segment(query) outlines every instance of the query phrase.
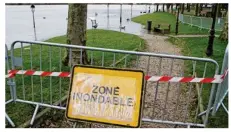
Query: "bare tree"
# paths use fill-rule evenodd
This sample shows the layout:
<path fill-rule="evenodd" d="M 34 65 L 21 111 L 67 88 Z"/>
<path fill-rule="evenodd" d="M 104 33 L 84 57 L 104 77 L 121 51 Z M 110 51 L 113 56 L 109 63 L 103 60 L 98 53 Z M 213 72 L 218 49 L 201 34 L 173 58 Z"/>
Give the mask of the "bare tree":
<path fill-rule="evenodd" d="M 86 46 L 86 32 L 87 14 L 87 4 L 69 4 L 68 15 L 67 35 L 67 44 L 74 45 Z M 69 49 L 67 49 L 66 54 L 66 55 L 63 60 L 63 64 L 67 66 L 68 65 L 70 66 L 74 64 L 80 64 L 80 63 L 84 64 L 88 64 L 87 55 L 86 51 L 84 50 L 81 51 L 80 49 L 73 49 L 70 51 Z M 71 58 L 69 57 L 71 52 Z"/>

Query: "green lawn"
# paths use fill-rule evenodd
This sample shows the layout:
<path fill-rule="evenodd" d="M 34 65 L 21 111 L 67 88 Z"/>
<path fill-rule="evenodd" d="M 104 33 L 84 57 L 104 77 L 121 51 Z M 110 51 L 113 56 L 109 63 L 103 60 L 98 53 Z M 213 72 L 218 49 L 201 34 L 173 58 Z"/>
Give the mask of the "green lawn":
<path fill-rule="evenodd" d="M 205 58 L 207 58 L 205 51 L 207 47 L 208 43 L 208 39 L 207 37 L 205 38 L 170 38 L 169 41 L 178 46 L 182 48 L 182 51 L 183 55 L 190 56 Z M 228 127 L 228 116 L 225 112 L 225 111 L 221 106 L 217 113 L 215 117 L 210 116 L 209 121 L 208 127 Z M 209 58 L 216 60 L 218 63 L 221 70 L 224 53 L 228 42 L 221 41 L 217 38 L 215 38 L 214 42 L 214 46 L 213 51 L 214 49 L 214 55 Z M 204 84 L 204 86 L 202 94 L 204 108 L 206 108 L 210 92 L 211 84 Z M 203 73 L 204 65 L 204 63 L 197 63 L 196 68 L 197 73 L 199 77 L 202 77 Z M 208 64 L 207 69 L 206 77 L 212 77 L 214 74 L 214 66 Z M 185 73 L 189 75 L 191 75 L 192 70 L 191 69 L 191 64 L 189 63 L 185 63 Z M 228 97 L 226 97 L 224 103 L 227 107 L 228 103 Z"/>
<path fill-rule="evenodd" d="M 16 75 L 16 81 L 17 97 L 20 99 L 32 100 L 36 101 L 50 104 L 54 103 L 67 94 L 67 90 L 69 87 L 69 78 L 44 77 L 34 76 L 26 76 Z M 135 35 L 106 30 L 87 30 L 87 46 L 96 47 L 127 50 L 132 50 L 136 49 L 140 50 L 144 49 L 144 40 L 139 37 Z M 42 69 L 40 69 L 40 45 L 34 45 L 31 47 L 32 51 L 32 63 L 33 61 L 32 70 L 53 71 L 57 72 L 62 71 L 69 71 L 71 67 L 61 65 L 61 68 L 60 65 L 61 61 L 65 53 L 66 48 L 52 47 L 42 46 L 42 64 Z M 34 110 L 34 106 L 26 104 L 18 103 L 11 103 L 6 106 L 6 111 L 16 125 L 16 126 L 21 124 L 31 118 Z M 30 56 L 30 46 L 23 47 L 23 69 L 31 69 Z M 93 65 L 101 66 L 102 52 L 96 51 L 92 52 L 94 61 Z M 113 62 L 113 53 L 105 53 L 104 60 L 105 66 L 110 66 Z M 47 40 L 47 42 L 60 43 L 66 43 L 66 36 L 59 36 Z M 6 100 L 10 99 L 10 92 L 8 86 L 6 86 Z M 127 56 L 127 66 L 129 66 L 134 58 L 135 57 Z M 20 49 L 15 49 L 14 53 L 16 57 L 20 57 L 21 51 Z M 123 57 L 125 54 L 116 54 L 116 61 Z M 117 67 L 121 67 L 124 66 L 124 60 L 120 63 L 122 64 L 118 63 Z M 89 60 L 92 53 L 87 51 Z M 51 58 L 50 58 L 49 47 L 51 50 Z M 33 80 L 33 90 L 32 85 L 31 80 Z M 50 59 L 52 59 L 52 64 L 50 63 Z M 17 69 L 21 69 L 21 67 L 17 67 Z M 61 96 L 59 91 L 61 88 Z M 24 81 L 24 88 L 23 85 L 23 79 Z M 62 83 L 59 83 L 61 79 Z M 42 87 L 40 86 L 42 81 Z M 32 94 L 32 89 L 33 91 L 34 94 Z M 59 55 L 61 51 L 61 56 Z"/>
<path fill-rule="evenodd" d="M 171 33 L 175 33 L 176 17 L 176 16 L 170 13 L 164 12 L 153 12 L 155 13 L 146 14 L 132 18 L 132 21 L 139 23 L 146 26 L 148 20 L 151 20 L 152 22 L 152 27 L 153 27 L 159 24 L 171 24 Z M 179 23 L 179 29 L 178 33 L 181 34 L 208 34 L 208 30 L 205 29 L 201 30 L 200 29 L 196 27 L 192 27 L 186 24 Z"/>

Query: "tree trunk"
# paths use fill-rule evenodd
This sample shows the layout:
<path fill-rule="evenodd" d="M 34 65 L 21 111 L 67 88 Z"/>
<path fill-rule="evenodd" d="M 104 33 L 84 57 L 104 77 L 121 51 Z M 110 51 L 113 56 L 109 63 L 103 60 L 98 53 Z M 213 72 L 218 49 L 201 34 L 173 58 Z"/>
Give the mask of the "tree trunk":
<path fill-rule="evenodd" d="M 159 8 L 159 4 L 156 4 L 156 12 L 158 12 Z"/>
<path fill-rule="evenodd" d="M 173 4 L 171 4 L 171 13 L 173 13 Z"/>
<path fill-rule="evenodd" d="M 162 7 L 163 13 L 165 11 L 164 8 L 165 4 L 164 3 Z"/>
<path fill-rule="evenodd" d="M 202 2 L 201 4 L 198 5 L 200 5 L 199 8 L 199 15 L 203 9 L 202 5 L 203 6 Z"/>
<path fill-rule="evenodd" d="M 190 12 L 190 6 L 192 5 L 188 4 L 187 5 L 187 12 Z"/>
<path fill-rule="evenodd" d="M 224 25 L 223 28 L 223 29 L 219 37 L 219 39 L 224 41 L 228 41 L 228 12 L 227 12 Z"/>
<path fill-rule="evenodd" d="M 172 4 L 166 4 L 167 8 L 167 12 L 171 11 L 170 10 L 170 5 Z"/>
<path fill-rule="evenodd" d="M 195 11 L 195 16 L 198 16 L 198 14 L 199 8 L 198 10 L 199 4 L 196 4 Z"/>
<path fill-rule="evenodd" d="M 181 14 L 185 13 L 184 12 L 184 4 L 181 4 Z"/>
<path fill-rule="evenodd" d="M 220 14 L 221 11 L 220 4 L 217 4 L 217 10 L 216 15 L 217 17 L 221 17 Z"/>
<path fill-rule="evenodd" d="M 207 4 L 205 4 L 205 8 L 207 8 Z"/>
<path fill-rule="evenodd" d="M 87 4 L 69 4 L 68 15 L 67 35 L 67 44 L 73 45 L 77 45 L 86 46 L 86 35 L 87 11 Z M 67 65 L 71 66 L 75 64 L 87 64 L 89 63 L 87 59 L 87 54 L 85 50 L 77 49 L 73 49 L 70 51 L 68 48 L 66 54 L 66 55 L 63 61 L 63 64 L 67 66 Z M 69 58 L 70 52 L 71 52 L 71 58 Z"/>

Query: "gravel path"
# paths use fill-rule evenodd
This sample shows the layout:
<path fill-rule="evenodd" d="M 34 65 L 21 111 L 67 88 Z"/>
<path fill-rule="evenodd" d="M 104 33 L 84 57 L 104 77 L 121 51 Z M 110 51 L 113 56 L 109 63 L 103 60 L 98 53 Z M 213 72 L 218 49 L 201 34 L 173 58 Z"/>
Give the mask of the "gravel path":
<path fill-rule="evenodd" d="M 187 91 L 184 90 L 182 84 L 181 86 L 177 83 L 159 83 L 156 89 L 157 83 L 153 82 L 148 82 L 146 89 L 145 102 L 143 114 L 143 118 L 148 118 L 161 120 L 161 119 L 165 120 L 174 121 L 184 121 L 184 116 L 189 114 L 186 111 L 186 101 Z M 150 57 L 150 64 L 148 72 L 148 75 L 160 75 L 179 76 L 183 74 L 183 65 L 184 67 L 183 61 L 179 60 L 175 60 L 164 58 L 162 59 L 160 73 L 159 72 L 160 62 L 160 58 L 154 57 Z M 155 36 L 147 34 L 141 37 L 146 40 L 147 44 L 145 52 L 151 52 L 169 54 L 180 55 L 180 49 L 166 40 L 169 38 L 165 36 Z M 153 127 L 157 128 L 162 127 L 164 128 L 169 127 L 175 127 L 175 125 L 164 124 L 152 123 L 143 123 L 142 127 Z M 139 68 L 147 72 L 148 57 L 141 56 L 140 60 L 140 64 Z M 157 91 L 157 97 L 154 96 Z M 176 109 L 176 104 L 178 106 Z"/>
<path fill-rule="evenodd" d="M 161 120 L 161 119 L 171 121 L 187 121 L 187 116 L 190 114 L 186 111 L 191 106 L 187 106 L 186 103 L 188 99 L 193 100 L 194 95 L 192 94 L 195 92 L 191 92 L 191 94 L 189 97 L 189 88 L 185 84 L 180 85 L 177 83 L 159 83 L 157 88 L 157 82 L 148 82 L 146 89 L 145 100 L 142 117 L 145 118 Z M 142 55 L 139 59 L 139 64 L 137 69 L 141 69 L 147 72 L 147 65 L 149 59 L 149 68 L 148 73 L 145 74 L 152 75 L 159 75 L 159 74 L 163 75 L 182 76 L 184 67 L 184 62 L 180 60 L 175 60 L 163 58 L 161 63 L 161 73 L 159 73 L 160 62 L 160 58 L 156 57 L 150 57 L 150 59 Z M 140 37 L 146 40 L 147 44 L 146 47 L 145 52 L 150 52 L 170 54 L 180 55 L 180 49 L 166 40 L 169 38 L 166 36 L 159 36 L 146 34 Z M 53 119 L 54 115 L 50 115 L 50 120 L 47 120 L 39 125 L 34 127 L 73 127 L 73 123 L 66 120 L 64 116 L 60 120 Z M 148 123 L 146 122 L 141 124 L 141 127 L 146 128 L 158 128 L 181 127 L 183 126 L 178 126 L 166 124 L 154 123 Z M 116 127 L 116 126 L 97 124 L 93 123 L 91 127 Z M 90 125 L 86 123 L 78 123 L 78 127 L 90 127 Z M 158 93 L 156 97 L 155 96 L 156 91 Z M 170 69 L 172 64 L 172 70 Z"/>

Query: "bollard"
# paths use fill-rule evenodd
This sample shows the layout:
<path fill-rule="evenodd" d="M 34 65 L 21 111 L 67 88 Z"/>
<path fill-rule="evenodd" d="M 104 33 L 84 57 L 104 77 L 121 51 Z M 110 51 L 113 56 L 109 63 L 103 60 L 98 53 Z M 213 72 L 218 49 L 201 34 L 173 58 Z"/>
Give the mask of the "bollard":
<path fill-rule="evenodd" d="M 152 21 L 147 21 L 147 30 L 150 31 L 151 31 Z"/>

